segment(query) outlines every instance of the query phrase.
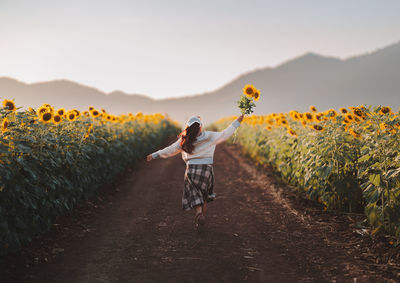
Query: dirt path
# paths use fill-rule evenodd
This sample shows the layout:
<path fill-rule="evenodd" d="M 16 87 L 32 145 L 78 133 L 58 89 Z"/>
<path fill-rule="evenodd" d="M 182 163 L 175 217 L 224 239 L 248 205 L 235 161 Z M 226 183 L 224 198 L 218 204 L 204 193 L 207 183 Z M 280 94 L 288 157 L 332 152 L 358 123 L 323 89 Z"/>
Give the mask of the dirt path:
<path fill-rule="evenodd" d="M 194 230 L 192 213 L 181 210 L 181 198 L 185 166 L 179 155 L 169 159 L 156 160 L 150 163 L 141 162 L 132 170 L 126 171 L 115 186 L 109 186 L 101 192 L 100 197 L 75 210 L 72 216 L 60 218 L 52 231 L 35 241 L 20 254 L 8 256 L 1 265 L 3 282 L 236 282 L 240 281 L 257 282 L 358 282 L 397 280 L 400 270 L 397 259 L 392 258 L 390 265 L 380 262 L 385 255 L 377 256 L 376 251 L 387 251 L 389 247 L 375 244 L 369 237 L 359 234 L 346 217 L 333 215 L 288 196 L 284 197 L 279 196 L 279 186 L 274 178 L 267 175 L 250 161 L 240 156 L 238 146 L 224 144 L 217 148 L 214 165 L 216 201 L 210 204 L 205 229 L 199 233 Z"/>

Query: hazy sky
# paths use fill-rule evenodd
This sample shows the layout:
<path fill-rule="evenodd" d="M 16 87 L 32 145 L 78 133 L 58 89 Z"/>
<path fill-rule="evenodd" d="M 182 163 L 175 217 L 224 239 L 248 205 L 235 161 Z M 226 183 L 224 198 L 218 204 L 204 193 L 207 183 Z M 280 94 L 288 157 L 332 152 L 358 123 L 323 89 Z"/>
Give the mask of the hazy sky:
<path fill-rule="evenodd" d="M 95 87 L 107 92 L 118 89 L 130 93 L 141 93 L 157 98 L 201 93 L 216 89 L 241 74 L 259 68 L 273 66 L 309 51 L 344 58 L 362 53 L 369 52 L 400 40 L 400 1 L 376 0 L 275 0 L 210 0 L 143 0 L 139 1 L 127 0 L 94 1 L 74 0 L 63 1 L 57 0 L 0 0 L 0 76 L 8 76 L 27 82 L 43 81 L 64 78 Z"/>

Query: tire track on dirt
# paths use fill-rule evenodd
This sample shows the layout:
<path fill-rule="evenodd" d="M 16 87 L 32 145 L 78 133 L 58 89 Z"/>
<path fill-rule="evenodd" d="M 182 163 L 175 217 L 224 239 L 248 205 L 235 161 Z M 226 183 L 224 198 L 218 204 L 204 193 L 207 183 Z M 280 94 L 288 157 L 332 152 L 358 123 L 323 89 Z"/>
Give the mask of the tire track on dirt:
<path fill-rule="evenodd" d="M 301 221 L 305 222 L 305 218 L 309 218 L 307 219 L 310 220 L 310 216 L 305 216 L 294 209 L 292 207 L 287 201 L 281 194 L 280 190 L 276 189 L 274 182 L 269 178 L 265 174 L 255 170 L 254 164 L 249 164 L 247 160 L 243 160 L 243 158 L 238 151 L 230 150 L 223 148 L 227 155 L 229 156 L 237 162 L 239 162 L 249 175 L 251 175 L 253 179 L 260 183 L 264 188 L 268 188 L 270 193 L 274 196 L 275 200 L 278 202 L 286 209 Z"/>
<path fill-rule="evenodd" d="M 284 215 L 274 219 L 277 230 L 281 220 L 286 220 L 282 228 L 290 236 L 284 245 L 291 250 L 291 256 L 297 258 L 297 262 L 302 262 L 304 268 L 310 271 L 310 276 L 299 280 L 318 282 L 322 281 L 337 282 L 345 281 L 358 282 L 373 281 L 398 282 L 400 275 L 400 262 L 395 260 L 396 256 L 396 250 L 391 251 L 387 243 L 372 239 L 364 232 L 359 234 L 354 227 L 355 220 L 350 217 L 343 215 L 323 211 L 321 206 L 303 199 L 299 201 L 298 196 L 293 193 L 294 189 L 284 184 L 267 169 L 263 167 L 254 165 L 254 161 L 240 154 L 241 148 L 238 144 L 222 148 L 230 158 L 241 164 L 243 169 L 255 180 L 273 197 L 273 202 L 280 205 L 282 209 L 277 210 Z M 353 214 L 352 216 L 360 221 L 366 216 Z M 284 217 L 290 214 L 295 218 Z M 323 276 L 318 279 L 319 274 Z"/>

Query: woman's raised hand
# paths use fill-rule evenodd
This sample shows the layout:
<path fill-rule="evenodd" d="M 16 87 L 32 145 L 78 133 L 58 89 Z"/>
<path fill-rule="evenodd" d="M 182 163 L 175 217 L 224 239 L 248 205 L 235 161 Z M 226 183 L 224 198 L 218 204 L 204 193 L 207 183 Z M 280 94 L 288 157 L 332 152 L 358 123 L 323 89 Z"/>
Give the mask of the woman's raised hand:
<path fill-rule="evenodd" d="M 242 115 L 239 116 L 237 120 L 241 123 L 244 117 L 243 113 Z"/>
<path fill-rule="evenodd" d="M 146 157 L 147 161 L 149 161 L 153 160 L 152 154 L 147 155 L 147 159 Z"/>

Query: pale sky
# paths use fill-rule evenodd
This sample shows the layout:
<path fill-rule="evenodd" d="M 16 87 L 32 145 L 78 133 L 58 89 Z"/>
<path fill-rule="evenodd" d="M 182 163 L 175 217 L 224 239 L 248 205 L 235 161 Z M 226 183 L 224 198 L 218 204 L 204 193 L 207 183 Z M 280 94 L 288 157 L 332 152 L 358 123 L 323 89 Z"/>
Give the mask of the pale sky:
<path fill-rule="evenodd" d="M 243 73 L 259 68 L 275 66 L 285 61 L 310 51 L 324 55 L 344 58 L 372 51 L 390 44 L 400 41 L 400 0 L 275 0 L 162 0 L 126 0 L 94 1 L 76 0 L 0 0 L 0 75 L 14 78 L 26 82 L 46 81 L 56 79 L 69 79 L 108 92 L 119 90 L 129 93 L 140 93 L 156 98 L 161 98 L 202 93 L 216 89 Z"/>

